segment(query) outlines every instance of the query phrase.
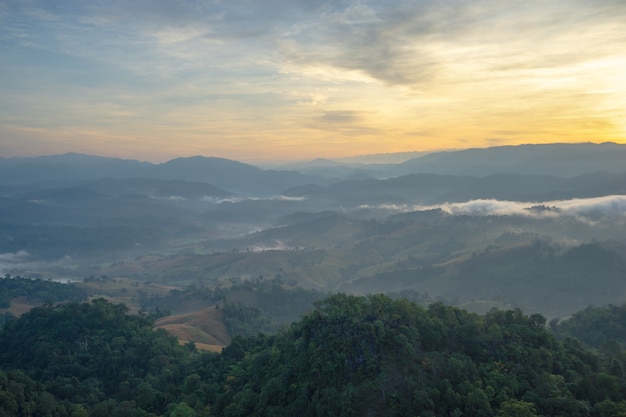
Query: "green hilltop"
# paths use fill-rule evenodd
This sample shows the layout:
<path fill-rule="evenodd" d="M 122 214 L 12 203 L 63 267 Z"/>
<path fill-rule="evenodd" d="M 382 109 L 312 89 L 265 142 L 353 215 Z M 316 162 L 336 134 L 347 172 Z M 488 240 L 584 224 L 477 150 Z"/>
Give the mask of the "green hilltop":
<path fill-rule="evenodd" d="M 520 310 L 492 310 L 483 316 L 439 303 L 424 307 L 407 300 L 378 295 L 363 297 L 337 294 L 318 301 L 309 313 L 274 335 L 259 334 L 251 337 L 238 337 L 220 354 L 198 351 L 192 342 L 181 346 L 163 330 L 153 330 L 153 318 L 144 314 L 129 315 L 126 306 L 97 299 L 89 303 L 47 304 L 6 322 L 0 333 L 0 415 L 21 416 L 240 416 L 465 416 L 581 416 L 614 417 L 626 414 L 626 354 L 620 340 L 594 351 L 574 339 L 551 333 L 540 314 L 526 315 Z M 601 308 L 597 315 L 608 317 Z"/>

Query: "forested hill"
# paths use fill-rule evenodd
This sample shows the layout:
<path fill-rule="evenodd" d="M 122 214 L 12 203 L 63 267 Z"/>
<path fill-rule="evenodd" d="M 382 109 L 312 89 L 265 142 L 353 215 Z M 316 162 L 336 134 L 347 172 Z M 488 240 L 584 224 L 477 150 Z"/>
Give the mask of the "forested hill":
<path fill-rule="evenodd" d="M 405 300 L 391 300 L 384 296 L 356 297 L 337 295 L 317 304 L 317 309 L 292 326 L 290 330 L 271 339 L 261 339 L 251 348 L 248 341 L 234 342 L 223 356 L 241 358 L 228 381 L 227 391 L 215 410 L 229 416 L 275 415 L 334 416 L 360 416 L 364 415 L 405 416 L 410 415 L 433 416 L 533 416 L 608 416 L 626 408 L 623 396 L 624 380 L 617 367 L 612 368 L 614 375 L 609 374 L 604 366 L 605 358 L 592 354 L 571 338 L 559 343 L 544 326 L 544 319 L 541 315 L 526 316 L 520 310 L 494 311 L 481 316 L 441 304 L 434 304 L 426 309 Z"/>
<path fill-rule="evenodd" d="M 100 299 L 84 304 L 75 303 L 37 308 L 6 324 L 0 333 L 0 416 L 165 416 L 493 416 L 623 416 L 626 410 L 625 352 L 618 345 L 609 351 L 589 351 L 573 339 L 557 340 L 546 327 L 542 315 L 527 316 L 519 310 L 497 311 L 482 316 L 438 303 L 425 308 L 403 299 L 394 300 L 382 295 L 359 297 L 338 294 L 317 302 L 314 310 L 277 335 L 235 339 L 221 355 L 198 352 L 192 344 L 180 346 L 162 331 L 153 331 L 150 317 L 128 315 L 125 307 Z"/>

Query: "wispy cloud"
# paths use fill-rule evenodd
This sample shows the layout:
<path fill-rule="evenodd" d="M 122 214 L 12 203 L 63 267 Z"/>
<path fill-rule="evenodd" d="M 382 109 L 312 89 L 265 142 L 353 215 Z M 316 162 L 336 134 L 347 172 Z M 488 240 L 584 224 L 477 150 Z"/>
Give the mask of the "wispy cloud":
<path fill-rule="evenodd" d="M 82 144 L 101 154 L 111 148 L 107 138 L 126 137 L 126 153 L 141 152 L 148 140 L 167 157 L 198 153 L 244 159 L 272 153 L 329 156 L 463 146 L 462 138 L 476 147 L 495 139 L 504 143 L 596 140 L 623 140 L 626 134 L 623 74 L 626 70 L 626 3 L 620 0 L 501 1 L 479 0 L 470 2 L 429 0 L 384 2 L 369 0 L 254 1 L 140 0 L 129 2 L 58 0 L 8 0 L 0 4 L 0 41 L 3 46 L 3 64 L 0 68 L 0 125 L 48 130 L 31 152 L 49 152 L 60 147 L 49 142 L 50 136 L 67 137 L 70 144 L 79 142 L 67 132 L 91 132 L 92 139 Z M 5 152 L 20 152 L 11 139 L 0 139 Z M 430 132 L 428 139 L 416 137 L 413 132 Z M 0 126 L 0 138 L 10 137 Z"/>

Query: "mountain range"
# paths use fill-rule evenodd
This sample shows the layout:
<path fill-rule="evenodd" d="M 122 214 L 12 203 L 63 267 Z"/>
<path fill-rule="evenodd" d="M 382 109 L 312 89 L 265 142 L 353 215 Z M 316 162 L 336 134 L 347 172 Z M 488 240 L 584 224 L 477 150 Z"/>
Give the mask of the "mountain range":
<path fill-rule="evenodd" d="M 328 185 L 342 180 L 379 179 L 425 173 L 433 174 L 482 177 L 500 173 L 573 177 L 596 172 L 619 173 L 626 171 L 626 145 L 611 143 L 557 144 L 508 146 L 433 153 L 411 159 L 395 164 L 384 163 L 349 164 L 323 159 L 288 165 L 288 169 L 265 169 L 228 159 L 198 156 L 174 159 L 160 164 L 71 153 L 59 155 L 23 158 L 0 158 L 0 184 L 4 186 L 89 180 L 105 178 L 150 178 L 164 180 L 182 180 L 208 183 L 233 193 L 251 196 L 265 196 L 278 194 L 288 188 L 310 184 Z"/>
<path fill-rule="evenodd" d="M 356 293 L 388 291 L 410 291 L 429 301 L 440 297 L 464 303 L 479 301 L 502 302 L 539 310 L 551 298 L 568 275 L 575 278 L 558 294 L 569 299 L 542 312 L 557 316 L 585 307 L 585 302 L 619 302 L 626 255 L 624 238 L 626 199 L 626 145 L 606 144 L 529 145 L 433 153 L 394 164 L 356 164 L 320 159 L 282 169 L 265 169 L 236 161 L 202 156 L 176 159 L 160 164 L 76 154 L 26 158 L 0 158 L 0 273 L 54 276 L 57 280 L 102 274 L 129 277 L 171 285 L 220 285 L 225 282 L 275 277 L 305 288 Z M 576 258 L 570 250 L 595 241 L 603 246 L 584 246 L 580 253 L 588 261 L 577 270 L 568 267 Z M 586 288 L 595 271 L 607 279 L 606 288 Z M 533 295 L 533 288 L 545 288 L 541 295 Z M 614 253 L 618 261 L 605 265 Z M 559 275 L 559 283 L 550 280 Z"/>

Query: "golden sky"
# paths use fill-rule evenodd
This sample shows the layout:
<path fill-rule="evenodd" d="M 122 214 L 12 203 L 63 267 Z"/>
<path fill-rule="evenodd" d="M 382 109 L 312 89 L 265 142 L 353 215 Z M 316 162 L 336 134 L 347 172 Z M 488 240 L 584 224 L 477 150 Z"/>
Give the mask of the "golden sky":
<path fill-rule="evenodd" d="M 201 155 L 222 157 L 248 162 L 341 157 L 355 155 L 530 143 L 626 141 L 626 0 L 461 1 L 408 1 L 228 0 L 197 1 L 135 0 L 131 2 L 66 0 L 6 0 L 0 3 L 0 157 L 77 152 L 160 162 L 181 156 Z"/>

